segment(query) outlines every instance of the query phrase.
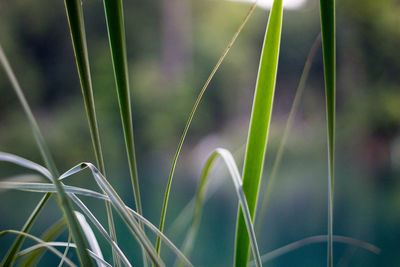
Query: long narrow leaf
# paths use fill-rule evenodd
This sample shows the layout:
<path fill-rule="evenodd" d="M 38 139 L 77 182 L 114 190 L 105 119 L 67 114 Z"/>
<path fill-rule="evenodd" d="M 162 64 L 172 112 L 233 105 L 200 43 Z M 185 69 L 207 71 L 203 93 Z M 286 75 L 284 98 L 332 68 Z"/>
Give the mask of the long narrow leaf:
<path fill-rule="evenodd" d="M 220 57 L 218 61 L 212 70 L 208 78 L 202 88 L 197 98 L 187 121 L 179 142 L 176 153 L 175 153 L 168 180 L 163 202 L 162 212 L 161 213 L 159 231 L 163 232 L 165 220 L 168 204 L 169 197 L 172 181 L 178 158 L 188 131 L 195 113 L 200 102 L 209 84 L 228 53 L 245 25 L 256 7 L 258 0 L 255 0 L 254 4 L 250 8 L 242 22 Z M 157 253 L 160 253 L 161 245 L 159 237 L 156 243 L 156 247 Z"/>
<path fill-rule="evenodd" d="M 256 206 L 264 161 L 268 135 L 268 131 L 272 109 L 276 80 L 281 35 L 283 6 L 282 5 L 282 0 L 274 0 L 267 26 L 260 62 L 251 118 L 250 123 L 244 164 L 243 173 L 243 189 L 249 206 L 249 210 L 252 221 L 253 220 Z M 235 266 L 242 267 L 247 265 L 249 254 L 249 239 L 247 233 L 246 224 L 241 210 L 238 210 L 238 216 L 235 249 Z"/>
<path fill-rule="evenodd" d="M 327 266 L 332 267 L 333 265 L 333 247 L 332 243 L 333 229 L 333 215 L 334 193 L 334 188 L 335 138 L 335 113 L 336 91 L 336 44 L 335 37 L 336 39 L 335 24 L 335 0 L 320 0 L 321 26 L 323 51 L 324 71 L 325 83 L 326 105 L 327 128 L 328 138 L 328 199 L 328 237 Z"/>
<path fill-rule="evenodd" d="M 78 257 L 82 265 L 90 267 L 94 265 L 86 249 L 86 243 L 81 229 L 76 217 L 72 210 L 71 204 L 68 197 L 63 189 L 61 183 L 58 179 L 58 171 L 55 165 L 50 152 L 46 144 L 36 121 L 20 86 L 6 57 L 1 46 L 0 47 L 0 61 L 4 68 L 7 75 L 28 119 L 31 128 L 42 157 L 53 179 L 52 179 L 57 189 L 59 205 L 61 208 L 67 221 L 74 240 L 77 245 Z M 21 232 L 25 232 L 29 230 L 37 216 L 51 195 L 45 195 L 38 204 L 24 226 Z M 3 266 L 11 266 L 14 261 L 16 253 L 19 249 L 23 241 L 23 237 L 19 237 L 12 246 L 3 263 Z"/>
<path fill-rule="evenodd" d="M 137 211 L 142 214 L 138 176 L 137 171 L 135 150 L 130 97 L 129 81 L 125 33 L 123 14 L 122 0 L 104 0 L 104 4 L 109 40 L 117 91 L 121 117 L 129 165 L 132 184 Z"/>
<path fill-rule="evenodd" d="M 91 138 L 97 165 L 102 173 L 105 175 L 105 169 L 97 120 L 96 115 L 91 76 L 88 55 L 84 21 L 81 0 L 65 0 L 65 4 L 74 51 L 78 71 L 79 75 L 83 98 L 90 131 Z M 116 240 L 116 235 L 111 206 L 110 203 L 106 202 L 106 207 L 109 229 L 111 235 L 114 240 Z M 114 262 L 119 266 L 118 261 L 113 250 Z"/>

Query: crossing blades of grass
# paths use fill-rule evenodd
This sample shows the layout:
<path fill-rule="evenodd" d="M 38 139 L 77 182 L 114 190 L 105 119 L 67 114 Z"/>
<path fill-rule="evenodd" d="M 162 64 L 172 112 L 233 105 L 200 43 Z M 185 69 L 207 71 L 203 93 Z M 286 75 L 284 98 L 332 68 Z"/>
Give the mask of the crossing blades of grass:
<path fill-rule="evenodd" d="M 272 8 L 269 17 L 261 56 L 251 118 L 250 123 L 243 172 L 243 190 L 249 206 L 249 210 L 252 221 L 253 220 L 258 196 L 259 186 L 261 180 L 268 135 L 268 131 L 272 109 L 278 63 L 281 34 L 283 8 L 282 7 L 282 0 L 274 0 Z M 239 209 L 238 214 L 235 250 L 235 266 L 241 267 L 247 266 L 249 254 L 249 240 L 245 223 L 242 211 Z"/>
<path fill-rule="evenodd" d="M 321 29 L 322 35 L 323 56 L 324 66 L 325 87 L 326 101 L 327 130 L 328 136 L 328 164 L 329 168 L 328 179 L 328 239 L 327 266 L 332 267 L 333 265 L 333 248 L 332 244 L 333 228 L 333 215 L 334 193 L 335 143 L 335 113 L 336 91 L 336 47 L 335 16 L 335 0 L 320 0 Z"/>
<path fill-rule="evenodd" d="M 65 6 L 67 15 L 76 62 L 79 75 L 83 98 L 86 111 L 86 115 L 88 120 L 91 138 L 97 165 L 102 173 L 105 175 L 105 169 L 101 146 L 100 138 L 96 116 L 96 115 L 92 84 L 89 62 L 87 45 L 81 0 L 65 0 Z M 112 211 L 110 203 L 106 202 L 106 207 L 109 229 L 111 235 L 114 240 L 116 240 L 116 235 L 112 213 Z M 119 263 L 113 250 L 113 255 L 114 263 L 119 267 Z"/>
<path fill-rule="evenodd" d="M 134 195 L 137 211 L 142 214 L 138 176 L 137 171 L 135 150 L 132 119 L 131 108 L 129 81 L 127 57 L 123 13 L 122 0 L 104 0 L 104 6 L 106 18 L 109 40 L 117 91 L 120 111 L 128 159 Z"/>
<path fill-rule="evenodd" d="M 55 239 L 59 234 L 66 229 L 66 224 L 64 219 L 61 219 L 48 228 L 41 238 L 44 242 L 48 242 Z M 22 261 L 20 262 L 19 266 L 35 266 L 38 261 L 43 253 L 45 252 L 45 249 L 38 249 L 33 252 Z"/>
<path fill-rule="evenodd" d="M 200 221 L 204 195 L 205 194 L 206 186 L 210 171 L 217 158 L 221 156 L 228 169 L 236 191 L 242 212 L 243 212 L 245 221 L 247 234 L 250 239 L 253 256 L 257 266 L 262 266 L 253 226 L 247 202 L 243 191 L 242 182 L 237 166 L 230 152 L 225 149 L 218 148 L 210 155 L 204 167 L 196 195 L 195 208 L 192 223 L 187 236 L 184 242 L 183 249 L 184 252 L 187 256 L 193 245 Z"/>
<path fill-rule="evenodd" d="M 62 242 L 47 242 L 43 243 L 40 243 L 36 245 L 27 248 L 18 253 L 17 257 L 21 257 L 27 254 L 35 252 L 35 251 L 44 247 L 67 247 L 76 248 L 76 244 L 72 243 Z M 104 266 L 111 267 L 113 266 L 111 265 L 103 259 L 99 257 L 93 252 L 89 250 L 88 251 L 89 253 L 92 258 L 100 263 L 99 267 L 100 266 Z"/>
<path fill-rule="evenodd" d="M 169 197 L 172 181 L 175 169 L 179 155 L 189 128 L 191 124 L 193 118 L 199 104 L 209 84 L 228 53 L 248 20 L 251 16 L 253 12 L 256 7 L 258 0 L 256 0 L 249 10 L 233 37 L 229 43 L 220 57 L 217 63 L 212 70 L 208 78 L 202 88 L 197 98 L 187 121 L 183 132 L 180 139 L 176 153 L 175 153 L 168 180 L 166 189 L 164 197 L 163 205 L 160 219 L 160 223 L 159 230 L 163 232 Z M 160 253 L 161 243 L 159 237 L 156 242 L 156 247 L 157 253 Z"/>
<path fill-rule="evenodd" d="M 294 120 L 305 86 L 311 66 L 313 59 L 318 47 L 321 38 L 320 34 L 319 34 L 313 44 L 307 57 L 300 80 L 297 88 L 296 93 L 286 124 L 278 149 L 273 165 L 271 172 L 268 178 L 268 182 L 266 188 L 266 193 L 265 193 L 257 220 L 255 224 L 256 226 L 256 234 L 258 234 L 260 229 L 262 220 L 263 220 L 272 191 L 283 154 L 287 139 L 292 128 Z"/>
<path fill-rule="evenodd" d="M 11 234 L 22 235 L 29 238 L 30 239 L 34 240 L 36 242 L 41 244 L 47 248 L 52 252 L 62 259 L 63 258 L 63 254 L 61 253 L 56 249 L 52 246 L 48 245 L 45 241 L 41 240 L 41 239 L 27 233 L 21 231 L 11 230 L 0 231 L 0 238 L 7 234 Z M 67 258 L 65 259 L 65 263 L 72 267 L 77 267 L 74 263 Z"/>
<path fill-rule="evenodd" d="M 0 61 L 4 69 L 21 104 L 26 115 L 42 157 L 52 177 L 53 177 L 52 182 L 56 185 L 59 205 L 63 212 L 74 240 L 77 245 L 78 257 L 81 264 L 89 267 L 94 265 L 86 249 L 87 247 L 82 231 L 76 217 L 72 210 L 70 201 L 58 179 L 58 171 L 56 167 L 36 121 L 20 86 L 6 57 L 1 46 L 0 47 Z M 22 228 L 22 232 L 27 232 L 50 197 L 50 194 L 46 194 L 38 204 Z M 10 266 L 13 264 L 16 254 L 23 242 L 23 236 L 19 236 L 10 249 L 2 263 L 3 266 Z"/>

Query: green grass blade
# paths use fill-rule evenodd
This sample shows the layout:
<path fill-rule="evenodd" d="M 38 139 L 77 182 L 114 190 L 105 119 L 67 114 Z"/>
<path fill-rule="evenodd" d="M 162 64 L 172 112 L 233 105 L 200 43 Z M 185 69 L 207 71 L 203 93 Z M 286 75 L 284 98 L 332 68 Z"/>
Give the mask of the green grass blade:
<path fill-rule="evenodd" d="M 242 181 L 236 164 L 231 153 L 225 149 L 218 148 L 211 154 L 207 160 L 202 172 L 201 178 L 196 195 L 194 215 L 193 214 L 192 224 L 184 241 L 183 250 L 186 255 L 190 253 L 196 236 L 201 217 L 202 206 L 210 171 L 218 156 L 222 158 L 228 169 L 237 194 L 241 209 L 244 215 L 244 219 L 246 224 L 246 230 L 249 237 L 254 258 L 256 261 L 256 266 L 262 266 L 255 234 L 248 206 L 244 192 L 243 193 Z"/>
<path fill-rule="evenodd" d="M 55 223 L 43 234 L 41 238 L 44 242 L 48 242 L 52 240 L 53 240 L 66 229 L 66 224 L 64 219 L 61 219 Z M 45 251 L 45 249 L 38 249 L 33 252 L 25 259 L 24 260 L 20 262 L 19 266 L 35 266 L 38 261 L 42 255 Z"/>
<path fill-rule="evenodd" d="M 49 245 L 44 241 L 32 235 L 21 231 L 11 230 L 0 231 L 0 238 L 7 234 L 11 234 L 22 235 L 30 239 L 34 240 L 34 241 L 43 245 L 47 248 L 52 252 L 62 259 L 63 258 L 63 254 L 61 253 L 56 249 L 52 246 Z M 73 267 L 77 267 L 74 263 L 67 258 L 66 257 L 65 261 L 69 266 Z"/>
<path fill-rule="evenodd" d="M 267 26 L 261 57 L 256 87 L 250 124 L 245 157 L 243 173 L 243 188 L 249 207 L 251 218 L 253 221 L 263 167 L 269 127 L 274 95 L 280 43 L 283 10 L 282 5 L 282 0 L 274 0 Z M 249 254 L 249 240 L 245 223 L 241 210 L 239 210 L 237 224 L 235 256 L 235 266 L 243 267 L 247 265 Z"/>
<path fill-rule="evenodd" d="M 122 0 L 104 0 L 104 6 L 106 18 L 109 40 L 117 91 L 120 111 L 128 159 L 132 184 L 137 211 L 142 214 L 138 176 L 137 171 L 135 150 L 132 119 L 131 108 L 129 81 L 127 57 L 123 13 Z"/>
<path fill-rule="evenodd" d="M 92 84 L 89 62 L 87 45 L 81 0 L 65 0 L 65 5 L 74 52 L 79 75 L 83 98 L 90 131 L 91 138 L 97 165 L 102 173 L 105 174 L 105 169 L 97 120 L 96 115 L 95 107 Z M 116 235 L 111 206 L 110 203 L 106 202 L 106 207 L 109 229 L 111 235 L 114 240 L 116 240 Z M 113 255 L 114 263 L 118 263 L 118 261 L 113 250 Z"/>
<path fill-rule="evenodd" d="M 310 50 L 308 55 L 303 69 L 293 102 L 286 124 L 278 149 L 269 178 L 266 188 L 266 192 L 263 199 L 261 208 L 260 209 L 260 213 L 255 224 L 256 226 L 256 233 L 258 234 L 260 229 L 262 220 L 263 220 L 272 191 L 283 154 L 286 143 L 290 132 L 291 132 L 294 121 L 295 115 L 298 109 L 300 102 L 310 70 L 312 62 L 316 52 L 321 39 L 321 35 L 319 34 L 313 44 Z"/>
<path fill-rule="evenodd" d="M 285 254 L 305 246 L 317 243 L 323 243 L 328 241 L 328 235 L 318 235 L 316 236 L 308 237 L 294 242 L 264 254 L 261 258 L 263 263 L 272 260 Z M 332 238 L 333 242 L 342 243 L 350 245 L 359 247 L 375 254 L 380 254 L 381 249 L 367 242 L 352 238 L 344 236 L 337 236 L 335 234 Z M 252 262 L 249 264 L 251 265 L 254 263 Z"/>
<path fill-rule="evenodd" d="M 335 140 L 335 113 L 336 91 L 336 47 L 335 16 L 335 0 L 320 0 L 321 26 L 323 51 L 324 71 L 325 83 L 326 105 L 327 126 L 328 140 L 328 164 L 329 168 L 328 181 L 328 239 L 327 266 L 332 267 L 333 265 L 333 248 L 332 244 L 333 228 L 333 215 L 334 193 L 334 184 Z"/>
<path fill-rule="evenodd" d="M 245 25 L 252 14 L 256 6 L 258 0 L 256 0 L 247 13 L 233 37 L 229 43 L 220 57 L 217 63 L 213 68 L 208 78 L 202 88 L 195 102 L 185 126 L 184 130 L 182 134 L 175 154 L 170 172 L 166 189 L 164 197 L 162 210 L 160 218 L 160 222 L 159 231 L 163 232 L 169 197 L 172 181 L 178 158 L 188 131 L 195 113 L 200 102 L 209 84 L 228 53 Z M 156 242 L 156 247 L 157 253 L 160 253 L 161 243 L 159 237 Z"/>
<path fill-rule="evenodd" d="M 3 51 L 2 47 L 0 45 L 0 61 L 4 68 L 7 75 L 29 121 L 36 142 L 41 153 L 43 159 L 53 178 L 52 180 L 56 187 L 59 204 L 67 221 L 74 240 L 78 247 L 78 257 L 82 265 L 87 266 L 93 266 L 93 264 L 86 249 L 86 243 L 82 231 L 72 210 L 71 204 L 61 184 L 57 178 L 59 175 L 51 155 L 49 151 L 36 121 L 19 84 Z M 44 196 L 35 209 L 35 213 L 32 214 L 25 225 L 29 225 L 26 230 L 24 226 L 22 231 L 28 230 L 44 205 L 47 201 L 50 195 L 48 196 Z M 23 239 L 17 245 L 18 240 L 14 243 L 18 246 L 13 245 L 5 260 L 2 266 L 10 266 L 14 261 L 16 253 L 22 243 Z"/>

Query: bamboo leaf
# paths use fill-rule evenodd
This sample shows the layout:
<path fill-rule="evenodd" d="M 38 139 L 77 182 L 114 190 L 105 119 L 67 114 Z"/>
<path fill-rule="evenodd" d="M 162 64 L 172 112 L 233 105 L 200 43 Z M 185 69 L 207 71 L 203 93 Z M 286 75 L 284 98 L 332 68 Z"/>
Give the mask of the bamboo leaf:
<path fill-rule="evenodd" d="M 282 0 L 274 0 L 267 26 L 260 62 L 251 118 L 249 129 L 243 172 L 243 190 L 249 206 L 250 217 L 253 221 L 258 196 L 259 186 L 261 179 L 267 141 L 275 87 L 278 62 L 282 22 Z M 239 210 L 238 215 L 235 250 L 235 266 L 242 267 L 247 265 L 249 254 L 249 240 L 245 223 L 242 211 Z"/>
<path fill-rule="evenodd" d="M 326 107 L 328 142 L 328 223 L 328 240 L 327 263 L 329 267 L 333 267 L 333 247 L 332 243 L 333 229 L 333 216 L 334 194 L 334 186 L 335 140 L 335 113 L 336 91 L 336 47 L 335 16 L 335 0 L 320 0 L 321 27 L 323 52 L 324 70 L 325 83 Z"/>
<path fill-rule="evenodd" d="M 86 249 L 86 243 L 82 231 L 72 210 L 71 204 L 68 197 L 62 187 L 61 182 L 57 179 L 58 175 L 58 171 L 55 165 L 50 152 L 46 144 L 36 121 L 20 86 L 6 57 L 1 46 L 0 47 L 0 61 L 7 75 L 28 119 L 31 128 L 42 157 L 52 177 L 52 182 L 56 185 L 59 205 L 61 208 L 67 221 L 74 240 L 77 245 L 78 257 L 81 264 L 88 267 L 93 266 L 93 264 Z M 21 232 L 27 232 L 50 197 L 50 194 L 46 194 L 38 204 L 26 222 Z M 16 254 L 22 244 L 24 238 L 23 236 L 19 236 L 10 249 L 3 262 L 3 266 L 11 266 L 15 259 Z"/>

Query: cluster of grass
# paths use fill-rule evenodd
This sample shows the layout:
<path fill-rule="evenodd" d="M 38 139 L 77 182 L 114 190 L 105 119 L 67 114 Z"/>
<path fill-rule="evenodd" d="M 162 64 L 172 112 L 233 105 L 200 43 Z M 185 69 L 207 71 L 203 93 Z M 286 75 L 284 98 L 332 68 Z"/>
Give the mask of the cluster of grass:
<path fill-rule="evenodd" d="M 328 201 L 328 230 L 326 236 L 313 236 L 290 244 L 261 256 L 257 243 L 257 238 L 254 223 L 268 137 L 278 65 L 283 13 L 282 0 L 274 0 L 268 21 L 261 55 L 249 129 L 242 176 L 229 150 L 221 148 L 212 151 L 204 167 L 197 193 L 194 200 L 192 221 L 181 250 L 163 234 L 171 186 L 178 158 L 187 133 L 198 106 L 210 82 L 256 7 L 256 2 L 251 7 L 224 51 L 201 90 L 190 113 L 173 160 L 165 193 L 159 227 L 155 226 L 143 217 L 135 152 L 124 23 L 122 0 L 104 0 L 104 10 L 107 23 L 108 35 L 126 150 L 135 202 L 135 209 L 128 207 L 107 180 L 107 176 L 98 127 L 93 92 L 82 5 L 80 0 L 65 0 L 65 6 L 91 137 L 96 164 L 83 162 L 60 175 L 27 101 L 3 50 L 0 45 L 0 61 L 22 106 L 28 120 L 45 165 L 43 166 L 12 154 L 0 152 L 0 161 L 6 161 L 37 172 L 48 180 L 48 184 L 30 181 L 18 182 L 11 180 L 0 181 L 0 187 L 4 189 L 13 189 L 40 193 L 44 195 L 27 220 L 21 230 L 7 230 L 0 232 L 0 238 L 7 234 L 15 234 L 17 237 L 2 261 L 2 266 L 13 266 L 17 260 L 23 265 L 31 265 L 37 263 L 46 248 L 60 257 L 60 264 L 77 265 L 66 256 L 69 248 L 75 248 L 81 266 L 133 266 L 119 246 L 114 223 L 114 211 L 121 218 L 131 234 L 141 247 L 143 265 L 166 266 L 160 255 L 161 241 L 177 256 L 176 264 L 193 265 L 189 259 L 200 221 L 206 187 L 210 171 L 216 160 L 220 157 L 228 168 L 239 203 L 235 245 L 235 266 L 246 266 L 250 263 L 260 267 L 265 262 L 299 247 L 316 242 L 328 242 L 327 265 L 333 267 L 333 242 L 342 242 L 358 246 L 376 253 L 380 250 L 367 243 L 347 237 L 333 235 L 332 226 L 333 218 L 335 133 L 335 0 L 321 0 L 321 25 L 325 80 L 328 135 L 328 160 L 329 164 L 328 179 L 329 190 Z M 283 150 L 308 74 L 315 53 L 321 39 L 317 38 L 308 56 L 286 127 L 270 178 L 257 225 L 261 224 L 279 165 Z M 57 196 L 58 203 L 64 214 L 64 218 L 52 226 L 39 238 L 28 233 L 30 229 L 53 193 Z M 108 220 L 108 232 L 80 198 L 80 194 L 104 201 Z M 89 170 L 100 192 L 78 187 L 64 185 L 63 180 L 85 170 Z M 100 247 L 86 218 L 91 222 L 92 227 L 100 233 L 111 247 L 113 257 L 111 264 L 105 261 Z M 67 242 L 53 242 L 54 239 L 66 226 L 71 236 Z M 21 250 L 22 244 L 26 238 L 33 240 L 38 244 Z M 145 227 L 158 236 L 154 245 L 145 231 Z M 63 254 L 56 247 L 66 247 Z M 250 250 L 252 257 L 250 262 Z"/>

